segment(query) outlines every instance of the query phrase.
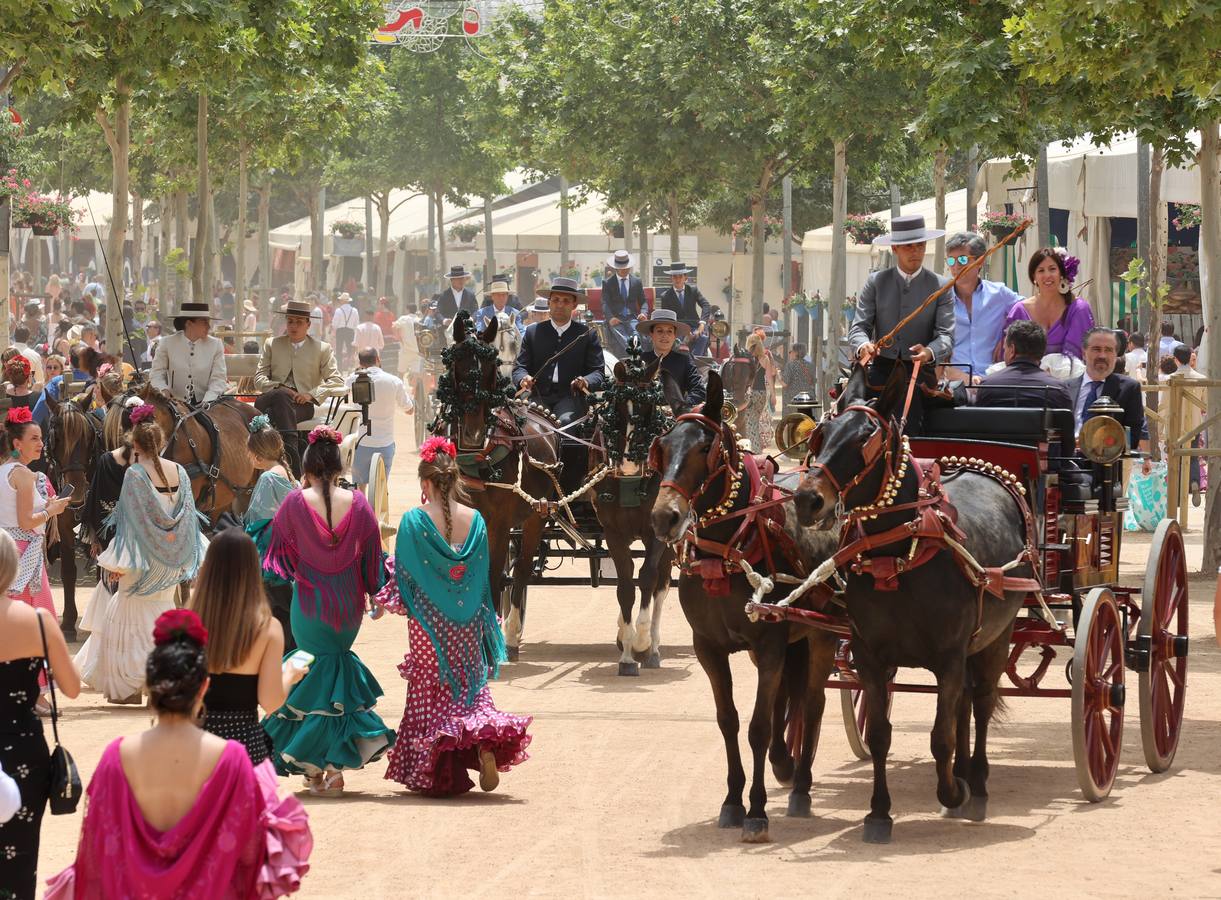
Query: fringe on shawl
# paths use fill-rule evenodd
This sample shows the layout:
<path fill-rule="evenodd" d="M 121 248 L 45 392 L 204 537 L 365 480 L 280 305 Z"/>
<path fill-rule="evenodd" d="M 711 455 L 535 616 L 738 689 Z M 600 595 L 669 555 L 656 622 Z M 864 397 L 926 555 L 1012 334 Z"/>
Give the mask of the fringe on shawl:
<path fill-rule="evenodd" d="M 131 589 L 133 594 L 146 595 L 155 594 L 195 578 L 202 560 L 205 543 L 200 529 L 205 522 L 196 510 L 190 484 L 182 467 L 178 466 L 180 483 L 174 512 L 167 514 L 156 497 L 156 490 L 142 468 L 134 466 L 127 471 L 119 500 L 105 524 L 114 528 L 114 536 L 107 551 L 126 571 L 142 573 Z M 141 487 L 127 489 L 128 481 Z"/>

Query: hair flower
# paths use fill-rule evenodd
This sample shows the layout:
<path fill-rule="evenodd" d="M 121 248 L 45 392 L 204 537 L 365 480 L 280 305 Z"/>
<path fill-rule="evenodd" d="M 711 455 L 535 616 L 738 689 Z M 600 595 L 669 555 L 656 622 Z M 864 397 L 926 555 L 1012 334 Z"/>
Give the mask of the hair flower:
<path fill-rule="evenodd" d="M 420 448 L 420 456 L 423 461 L 431 463 L 435 462 L 438 451 L 445 453 L 452 458 L 456 458 L 456 447 L 452 441 L 440 435 L 428 438 Z"/>
<path fill-rule="evenodd" d="M 26 407 L 14 407 L 9 409 L 6 415 L 6 424 L 26 424 L 32 422 L 32 413 L 30 409 Z"/>
<path fill-rule="evenodd" d="M 324 425 L 319 425 L 309 432 L 308 439 L 308 444 L 313 445 L 320 441 L 330 442 L 338 445 L 342 443 L 343 437 L 341 433 L 334 429 Z"/>
<path fill-rule="evenodd" d="M 248 425 L 248 429 L 251 434 L 257 433 L 272 426 L 268 415 L 262 414 L 255 416 Z"/>
<path fill-rule="evenodd" d="M 207 646 L 208 632 L 198 615 L 192 610 L 183 608 L 169 610 L 160 615 L 155 622 L 153 632 L 154 642 L 157 647 L 176 640 L 189 640 L 203 647 Z"/>
<path fill-rule="evenodd" d="M 114 368 L 113 363 L 104 363 L 97 368 L 97 378 L 100 379 L 110 373 Z"/>
<path fill-rule="evenodd" d="M 133 426 L 143 421 L 152 419 L 155 414 L 155 407 L 147 403 L 142 403 L 134 408 L 130 415 L 130 419 Z"/>

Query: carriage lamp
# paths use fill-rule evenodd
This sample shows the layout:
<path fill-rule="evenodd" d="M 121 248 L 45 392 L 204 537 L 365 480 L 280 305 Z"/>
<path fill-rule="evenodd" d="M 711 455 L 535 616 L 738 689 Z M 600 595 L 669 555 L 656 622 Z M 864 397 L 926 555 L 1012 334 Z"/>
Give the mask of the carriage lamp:
<path fill-rule="evenodd" d="M 1126 451 L 1128 442 L 1125 430 L 1118 420 L 1109 414 L 1095 414 L 1084 422 L 1078 438 L 1078 445 L 1084 455 L 1092 462 L 1099 465 L 1110 465 L 1122 458 Z M 1090 409 L 1092 414 L 1097 404 L 1093 404 Z"/>
<path fill-rule="evenodd" d="M 806 391 L 802 391 L 794 395 L 790 403 L 794 410 L 807 416 L 813 419 L 817 419 L 820 405 L 813 395 Z"/>
<path fill-rule="evenodd" d="M 362 424 L 366 427 L 366 433 L 371 433 L 371 429 L 369 417 L 369 406 L 373 402 L 374 388 L 372 380 L 365 369 L 357 369 L 350 391 L 352 401 L 361 407 Z"/>

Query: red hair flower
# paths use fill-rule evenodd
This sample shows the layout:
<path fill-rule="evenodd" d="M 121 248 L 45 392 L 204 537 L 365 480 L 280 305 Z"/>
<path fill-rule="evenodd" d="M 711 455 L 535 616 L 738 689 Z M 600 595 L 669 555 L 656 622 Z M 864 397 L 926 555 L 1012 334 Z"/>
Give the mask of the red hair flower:
<path fill-rule="evenodd" d="M 167 610 L 156 619 L 153 632 L 155 646 L 161 646 L 172 641 L 185 639 L 197 644 L 202 648 L 207 646 L 208 633 L 198 615 L 192 610 L 183 608 Z"/>
<path fill-rule="evenodd" d="M 465 564 L 455 564 L 449 571 L 450 578 L 454 581 L 460 581 L 464 576 L 467 570 Z"/>
<path fill-rule="evenodd" d="M 336 430 L 323 425 L 319 425 L 309 432 L 308 439 L 308 443 L 312 445 L 320 441 L 330 442 L 341 445 L 343 438 L 342 434 Z"/>
<path fill-rule="evenodd" d="M 26 407 L 15 407 L 9 409 L 6 415 L 6 424 L 26 424 L 32 422 L 32 413 L 30 409 Z"/>
<path fill-rule="evenodd" d="M 445 453 L 452 458 L 456 458 L 456 447 L 453 442 L 441 436 L 434 436 L 427 439 L 420 448 L 421 460 L 430 463 L 434 462 L 438 451 Z"/>
<path fill-rule="evenodd" d="M 22 373 L 28 377 L 32 374 L 32 367 L 30 361 L 25 357 L 21 355 L 13 356 L 4 366 L 6 371 L 11 370 Z"/>
<path fill-rule="evenodd" d="M 135 425 L 148 419 L 152 419 L 155 414 L 155 407 L 147 402 L 134 407 L 130 415 L 131 424 Z"/>

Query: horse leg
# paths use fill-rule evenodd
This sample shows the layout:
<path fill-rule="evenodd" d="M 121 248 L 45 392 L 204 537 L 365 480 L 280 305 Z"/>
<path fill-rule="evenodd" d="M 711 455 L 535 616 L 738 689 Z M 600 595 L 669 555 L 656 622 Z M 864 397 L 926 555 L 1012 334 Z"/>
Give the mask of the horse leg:
<path fill-rule="evenodd" d="M 709 680 L 715 704 L 718 725 L 724 741 L 727 764 L 727 792 L 719 814 L 718 827 L 724 828 L 742 827 L 746 812 L 742 802 L 742 796 L 745 785 L 745 775 L 738 743 L 739 719 L 733 700 L 733 689 L 732 676 L 727 653 L 696 632 L 693 636 L 693 646 L 696 656 Z"/>
<path fill-rule="evenodd" d="M 500 617 L 506 620 L 510 611 L 508 604 L 504 603 L 503 592 L 509 545 L 509 527 L 506 523 L 488 527 L 489 551 L 489 584 L 494 604 Z M 494 521 L 489 512 L 484 512 L 485 518 L 490 522 Z"/>
<path fill-rule="evenodd" d="M 800 732 L 804 710 L 806 682 L 808 677 L 808 651 L 803 640 L 786 646 L 781 680 L 774 699 L 768 755 L 774 777 L 783 786 L 792 786 L 794 778 L 794 758 L 787 739 L 788 730 L 791 726 Z"/>
<path fill-rule="evenodd" d="M 774 629 L 777 633 L 755 647 L 758 681 L 754 708 L 748 731 L 748 740 L 752 751 L 753 767 L 749 809 L 743 828 L 742 841 L 750 843 L 760 843 L 770 841 L 766 808 L 767 796 L 764 775 L 764 766 L 771 737 L 772 721 L 776 695 L 780 688 L 784 669 L 787 634 L 785 629 Z"/>
<path fill-rule="evenodd" d="M 56 517 L 56 526 L 60 543 L 60 572 L 63 589 L 64 605 L 61 626 L 66 640 L 74 642 L 77 638 L 78 612 L 75 597 L 77 575 L 74 524 L 74 516 L 69 512 Z"/>
<path fill-rule="evenodd" d="M 513 579 L 511 589 L 511 608 L 508 617 L 505 621 L 505 634 L 509 660 L 514 661 L 518 658 L 523 633 L 526 610 L 526 593 L 543 530 L 543 521 L 538 515 L 531 515 L 522 524 L 518 554 L 513 566 Z"/>
<path fill-rule="evenodd" d="M 632 654 L 637 635 L 632 623 L 632 612 L 636 590 L 633 578 L 633 564 L 630 544 L 621 534 L 612 534 L 609 530 L 606 534 L 607 548 L 615 567 L 616 575 L 616 593 L 619 610 L 617 625 L 617 645 L 621 653 L 618 664 L 618 675 L 623 676 L 639 676 L 639 666 Z"/>
<path fill-rule="evenodd" d="M 874 786 L 871 798 L 871 809 L 864 821 L 863 840 L 867 843 L 890 843 L 893 821 L 890 815 L 891 801 L 886 779 L 886 760 L 891 743 L 892 729 L 888 714 L 889 693 L 888 688 L 889 676 L 886 667 L 875 661 L 867 651 L 854 645 L 854 654 L 858 676 L 865 694 L 868 712 L 868 742 L 873 763 Z"/>
<path fill-rule="evenodd" d="M 660 668 L 661 664 L 660 646 L 661 646 L 660 632 L 662 611 L 671 586 L 671 571 L 674 555 L 670 547 L 658 541 L 659 550 L 655 574 L 652 584 L 652 592 L 649 652 L 644 664 L 645 668 Z"/>
<path fill-rule="evenodd" d="M 965 695 L 966 658 L 955 658 L 944 663 L 936 673 L 938 689 L 937 709 L 931 736 L 931 749 L 936 763 L 937 775 L 937 797 L 945 810 L 957 810 L 970 796 L 970 790 L 966 781 L 955 776 L 953 769 L 953 757 L 957 744 L 957 728 L 961 709 Z"/>
<path fill-rule="evenodd" d="M 835 667 L 835 655 L 839 639 L 829 633 L 817 631 L 807 640 L 809 659 L 808 681 L 805 690 L 805 707 L 802 719 L 800 749 L 792 790 L 789 796 L 787 815 L 794 817 L 808 817 L 811 813 L 812 764 L 818 743 L 826 701 L 826 683 Z"/>
<path fill-rule="evenodd" d="M 971 796 L 961 809 L 962 817 L 974 821 L 983 821 L 986 817 L 987 808 L 989 767 L 986 748 L 990 721 L 1001 700 L 998 688 L 998 682 L 1008 662 L 1010 634 L 1006 633 L 967 661 L 973 677 L 970 701 L 974 709 L 975 723 L 975 749 L 970 761 L 970 773 L 968 779 Z M 964 697 L 964 708 L 969 700 Z"/>

